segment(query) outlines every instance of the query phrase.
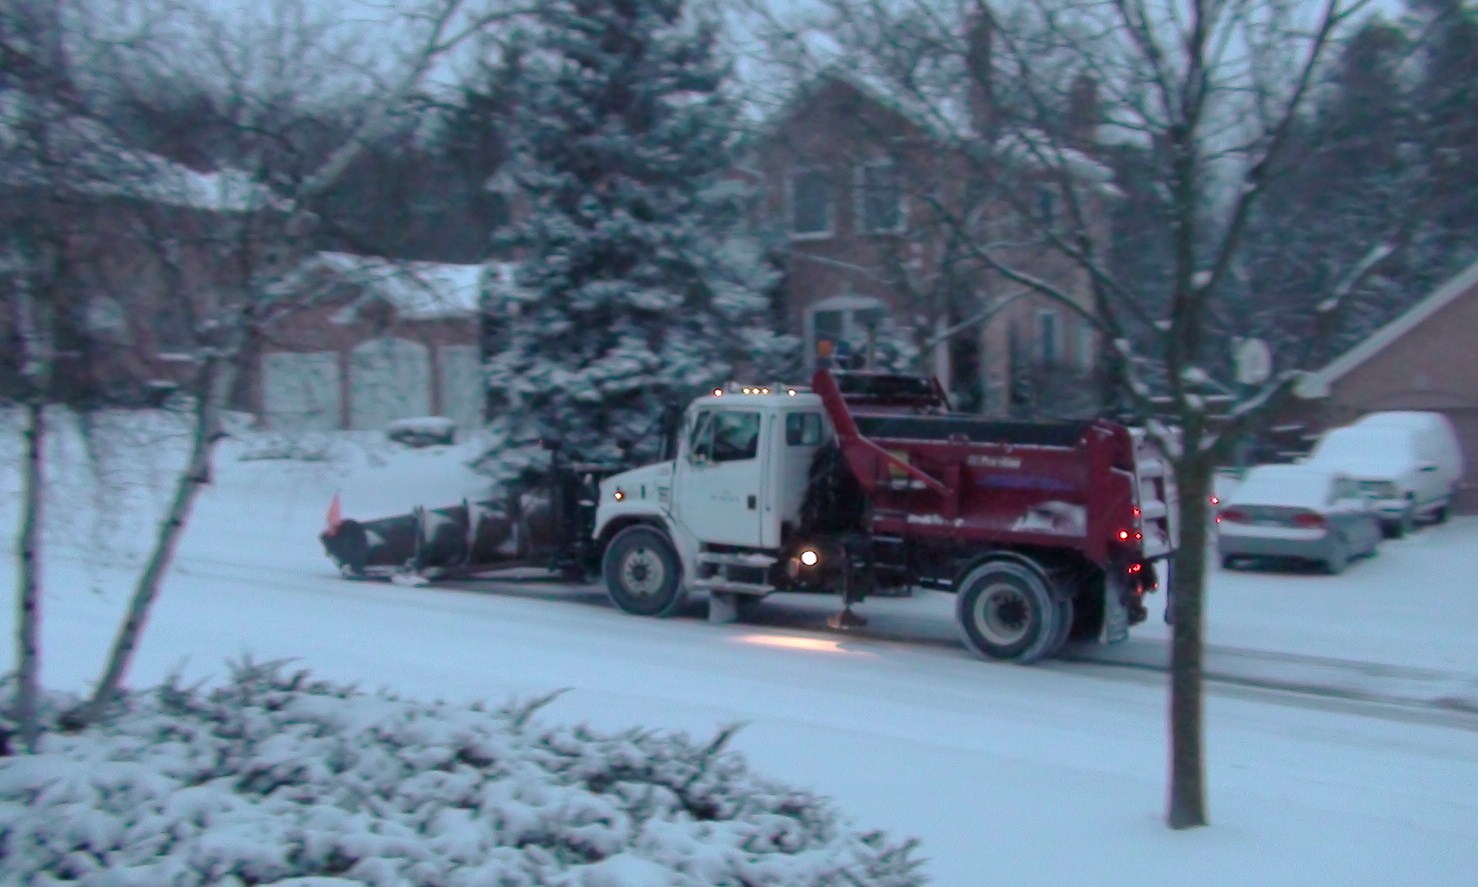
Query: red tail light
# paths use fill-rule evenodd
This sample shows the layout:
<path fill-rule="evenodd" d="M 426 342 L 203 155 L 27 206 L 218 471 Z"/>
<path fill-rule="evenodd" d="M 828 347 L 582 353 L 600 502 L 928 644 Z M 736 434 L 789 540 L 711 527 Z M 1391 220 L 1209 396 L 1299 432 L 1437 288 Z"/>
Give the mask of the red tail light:
<path fill-rule="evenodd" d="M 1245 523 L 1249 522 L 1248 514 L 1238 509 L 1233 508 L 1224 510 L 1220 513 L 1218 520 L 1234 523 Z"/>
<path fill-rule="evenodd" d="M 1312 512 L 1302 512 L 1295 514 L 1292 518 L 1292 522 L 1295 526 L 1303 528 L 1319 528 L 1325 526 L 1326 522 L 1322 515 Z"/>

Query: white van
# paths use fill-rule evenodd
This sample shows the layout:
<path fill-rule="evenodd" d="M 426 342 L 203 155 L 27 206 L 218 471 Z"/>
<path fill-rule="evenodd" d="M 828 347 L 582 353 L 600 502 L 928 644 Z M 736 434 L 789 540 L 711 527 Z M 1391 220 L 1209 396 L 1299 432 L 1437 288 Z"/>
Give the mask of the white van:
<path fill-rule="evenodd" d="M 1322 437 L 1307 462 L 1340 468 L 1360 481 L 1362 489 L 1373 498 L 1388 537 L 1403 535 L 1417 519 L 1429 518 L 1438 522 L 1446 520 L 1451 501 L 1461 484 L 1464 461 L 1454 430 L 1446 417 L 1438 413 L 1413 411 L 1372 412 L 1351 425 L 1331 430 Z"/>

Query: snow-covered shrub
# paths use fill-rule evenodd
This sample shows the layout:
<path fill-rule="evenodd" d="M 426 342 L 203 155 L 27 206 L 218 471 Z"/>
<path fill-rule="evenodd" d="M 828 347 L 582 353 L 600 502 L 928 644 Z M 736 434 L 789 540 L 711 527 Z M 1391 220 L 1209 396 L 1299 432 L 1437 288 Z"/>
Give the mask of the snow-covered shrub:
<path fill-rule="evenodd" d="M 0 758 L 0 884 L 117 885 L 344 885 L 637 887 L 677 885 L 862 885 L 898 887 L 923 883 L 912 842 L 892 843 L 881 833 L 853 831 L 823 800 L 751 774 L 739 755 L 725 750 L 732 728 L 708 742 L 640 729 L 607 735 L 582 727 L 545 726 L 532 718 L 541 701 L 494 710 L 409 701 L 323 683 L 273 665 L 245 666 L 223 687 L 207 692 L 174 684 L 128 696 L 109 719 L 77 734 L 47 730 L 39 754 Z"/>

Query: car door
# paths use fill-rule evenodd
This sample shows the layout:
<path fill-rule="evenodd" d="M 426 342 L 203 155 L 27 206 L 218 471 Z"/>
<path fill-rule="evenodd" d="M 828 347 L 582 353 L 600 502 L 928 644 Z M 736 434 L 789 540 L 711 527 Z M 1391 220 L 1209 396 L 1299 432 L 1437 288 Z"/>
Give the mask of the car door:
<path fill-rule="evenodd" d="M 675 515 L 701 542 L 756 547 L 761 545 L 761 497 L 764 466 L 762 436 L 766 429 L 762 410 L 737 407 L 713 407 L 696 411 L 688 430 L 686 453 L 679 461 L 675 481 Z"/>

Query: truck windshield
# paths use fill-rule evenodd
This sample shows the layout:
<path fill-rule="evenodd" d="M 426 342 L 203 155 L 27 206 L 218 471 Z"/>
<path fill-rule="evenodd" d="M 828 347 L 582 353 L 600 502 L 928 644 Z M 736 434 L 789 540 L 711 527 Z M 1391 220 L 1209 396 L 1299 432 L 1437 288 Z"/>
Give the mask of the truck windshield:
<path fill-rule="evenodd" d="M 703 411 L 695 419 L 690 439 L 690 458 L 696 463 L 737 461 L 755 458 L 757 454 L 761 417 L 758 412 L 727 410 Z"/>

